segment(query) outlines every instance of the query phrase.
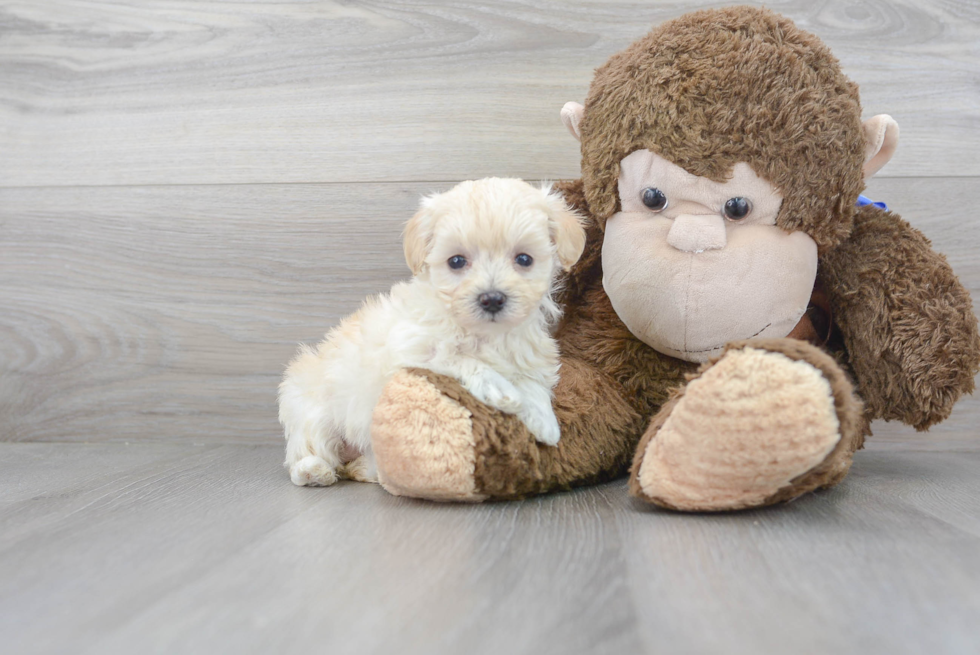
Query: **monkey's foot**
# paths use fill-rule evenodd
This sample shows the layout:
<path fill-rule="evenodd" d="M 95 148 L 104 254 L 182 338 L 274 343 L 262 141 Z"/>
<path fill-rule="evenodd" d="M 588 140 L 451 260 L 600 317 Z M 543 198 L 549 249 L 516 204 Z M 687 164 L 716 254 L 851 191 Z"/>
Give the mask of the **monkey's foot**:
<path fill-rule="evenodd" d="M 374 412 L 372 427 L 372 446 L 377 460 L 379 481 L 386 490 L 394 495 L 403 495 L 433 500 L 478 502 L 486 498 L 476 491 L 475 467 L 476 453 L 471 412 L 444 394 L 426 378 L 404 370 L 396 373 L 388 383 Z"/>
<path fill-rule="evenodd" d="M 655 415 L 636 451 L 630 479 L 631 494 L 658 506 L 687 511 L 720 511 L 762 506 L 793 499 L 807 492 L 836 484 L 845 476 L 867 430 L 862 407 L 844 373 L 832 358 L 807 343 L 789 339 L 731 343 L 719 357 L 708 364 Z"/>

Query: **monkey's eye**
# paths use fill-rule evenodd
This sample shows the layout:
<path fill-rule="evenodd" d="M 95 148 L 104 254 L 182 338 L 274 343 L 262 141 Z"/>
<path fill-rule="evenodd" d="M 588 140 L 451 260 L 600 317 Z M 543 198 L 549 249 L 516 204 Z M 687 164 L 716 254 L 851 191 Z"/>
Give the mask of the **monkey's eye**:
<path fill-rule="evenodd" d="M 641 194 L 641 199 L 644 205 L 653 211 L 658 212 L 666 208 L 668 201 L 666 196 L 661 190 L 651 187 L 643 190 Z"/>
<path fill-rule="evenodd" d="M 740 220 L 746 217 L 752 211 L 752 204 L 747 198 L 741 197 L 735 197 L 730 199 L 725 203 L 724 210 L 724 215 L 731 220 Z"/>
<path fill-rule="evenodd" d="M 529 255 L 525 253 L 521 253 L 515 257 L 515 261 L 519 266 L 524 267 L 530 267 L 533 263 L 533 258 Z"/>
<path fill-rule="evenodd" d="M 467 263 L 466 258 L 460 255 L 456 255 L 449 258 L 447 262 L 449 267 L 452 269 L 460 269 L 464 267 Z"/>

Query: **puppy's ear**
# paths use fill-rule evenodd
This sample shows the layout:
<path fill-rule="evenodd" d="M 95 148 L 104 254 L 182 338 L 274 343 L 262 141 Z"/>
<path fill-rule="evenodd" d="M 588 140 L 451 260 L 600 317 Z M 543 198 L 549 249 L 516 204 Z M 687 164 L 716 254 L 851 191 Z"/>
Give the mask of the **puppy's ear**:
<path fill-rule="evenodd" d="M 568 206 L 559 192 L 553 190 L 550 184 L 542 186 L 542 191 L 545 195 L 549 220 L 549 228 L 552 240 L 556 247 L 557 256 L 562 267 L 567 271 L 578 261 L 584 250 L 586 242 L 586 235 L 583 218 Z"/>
<path fill-rule="evenodd" d="M 428 253 L 433 234 L 435 218 L 432 208 L 433 200 L 429 197 L 424 197 L 417 212 L 406 224 L 403 231 L 403 247 L 406 261 L 414 276 L 420 274 L 425 267 L 425 258 Z"/>

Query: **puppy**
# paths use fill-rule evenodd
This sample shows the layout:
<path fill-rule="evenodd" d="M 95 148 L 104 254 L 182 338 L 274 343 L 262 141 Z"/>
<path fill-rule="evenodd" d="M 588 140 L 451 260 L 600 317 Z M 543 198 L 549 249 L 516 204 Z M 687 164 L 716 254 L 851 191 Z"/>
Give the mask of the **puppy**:
<path fill-rule="evenodd" d="M 516 414 L 540 443 L 556 445 L 561 433 L 551 405 L 552 390 L 558 379 L 559 352 L 549 332 L 561 313 L 551 296 L 558 271 L 570 268 L 582 254 L 586 238 L 580 217 L 547 188 L 537 189 L 520 180 L 491 178 L 464 182 L 445 193 L 423 198 L 420 209 L 404 227 L 404 253 L 414 278 L 395 285 L 389 293 L 368 299 L 359 311 L 343 320 L 315 349 L 304 345 L 287 368 L 279 393 L 279 416 L 287 440 L 285 465 L 295 485 L 329 486 L 339 478 L 377 482 L 377 470 L 371 445 L 372 412 L 387 381 L 399 368 L 418 367 L 457 378 L 475 398 L 504 412 Z"/>

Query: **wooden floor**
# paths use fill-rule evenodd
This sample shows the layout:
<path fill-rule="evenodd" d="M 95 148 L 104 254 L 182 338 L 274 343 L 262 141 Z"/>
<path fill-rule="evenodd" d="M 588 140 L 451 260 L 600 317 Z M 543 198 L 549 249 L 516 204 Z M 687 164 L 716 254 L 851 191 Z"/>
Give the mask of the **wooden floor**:
<path fill-rule="evenodd" d="M 980 399 L 964 399 L 949 420 L 923 436 L 901 426 L 881 425 L 840 488 L 766 511 L 710 516 L 659 513 L 631 504 L 622 482 L 524 502 L 473 507 L 438 505 L 393 498 L 374 486 L 346 484 L 327 490 L 294 489 L 283 473 L 274 392 L 284 364 L 300 341 L 313 341 L 364 297 L 406 276 L 398 233 L 423 193 L 445 189 L 461 179 L 500 174 L 536 180 L 577 177 L 579 150 L 557 118 L 564 101 L 583 101 L 594 69 L 658 22 L 717 2 L 587 0 L 226 2 L 219 0 L 0 0 L 0 653 L 226 652 L 433 653 L 980 653 Z M 900 150 L 867 190 L 926 233 L 978 299 L 980 274 L 980 0 L 776 0 L 765 3 L 825 39 L 860 88 L 865 115 L 890 113 L 901 125 Z"/>
<path fill-rule="evenodd" d="M 441 505 L 392 497 L 376 486 L 346 482 L 329 489 L 295 488 L 278 466 L 282 453 L 276 447 L 168 444 L 44 444 L 0 444 L 0 628 L 6 653 L 64 652 L 85 653 L 588 653 L 977 653 L 980 603 L 980 451 L 935 450 L 923 452 L 879 445 L 859 454 L 853 473 L 841 487 L 772 510 L 700 516 L 653 511 L 630 503 L 622 482 L 522 502 L 476 506 Z"/>

